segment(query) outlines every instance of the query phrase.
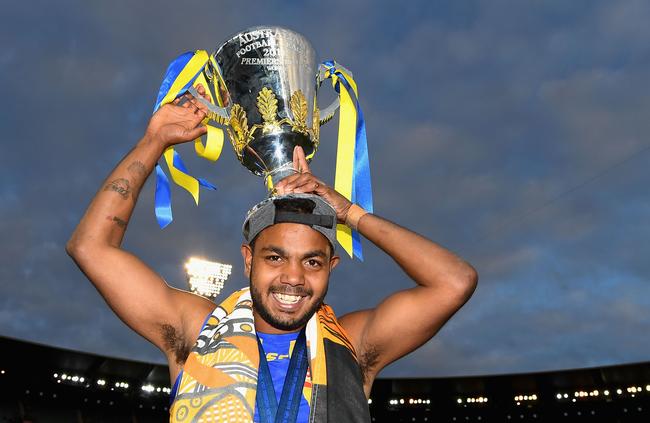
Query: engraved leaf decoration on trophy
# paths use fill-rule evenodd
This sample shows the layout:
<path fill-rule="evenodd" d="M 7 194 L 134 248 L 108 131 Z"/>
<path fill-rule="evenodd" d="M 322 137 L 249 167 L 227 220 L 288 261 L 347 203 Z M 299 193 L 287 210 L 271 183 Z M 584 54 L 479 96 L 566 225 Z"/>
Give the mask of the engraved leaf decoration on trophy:
<path fill-rule="evenodd" d="M 220 115 L 219 114 L 215 112 L 209 111 L 207 114 L 207 119 L 212 120 L 221 125 L 225 125 L 229 124 L 229 119 Z"/>
<path fill-rule="evenodd" d="M 307 104 L 306 99 L 302 91 L 298 90 L 292 94 L 289 102 L 291 111 L 293 116 L 292 125 L 292 130 L 302 133 L 306 135 L 308 134 L 306 123 L 307 115 Z"/>
<path fill-rule="evenodd" d="M 227 130 L 234 148 L 239 157 L 242 153 L 242 152 L 249 140 L 251 134 L 249 130 L 246 113 L 242 107 L 238 104 L 234 104 L 230 113 L 230 126 Z"/>
<path fill-rule="evenodd" d="M 273 91 L 266 87 L 264 87 L 258 95 L 257 100 L 258 109 L 264 121 L 263 133 L 267 133 L 277 128 L 279 125 L 276 118 L 278 106 L 277 108 L 278 101 Z"/>

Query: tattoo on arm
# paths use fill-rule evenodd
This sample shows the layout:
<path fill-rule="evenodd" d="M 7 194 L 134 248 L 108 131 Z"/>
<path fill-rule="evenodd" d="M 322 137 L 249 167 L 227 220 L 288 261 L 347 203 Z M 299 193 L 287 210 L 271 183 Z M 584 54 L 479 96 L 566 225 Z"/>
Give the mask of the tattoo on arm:
<path fill-rule="evenodd" d="M 134 176 L 145 177 L 147 173 L 145 165 L 141 162 L 137 160 L 136 160 L 128 166 L 127 170 Z"/>
<path fill-rule="evenodd" d="M 116 216 L 106 216 L 106 219 L 110 221 L 115 222 L 119 227 L 124 228 L 127 226 L 128 222 Z"/>
<path fill-rule="evenodd" d="M 110 182 L 105 186 L 104 191 L 114 191 L 121 195 L 124 200 L 128 199 L 131 191 L 130 183 L 127 179 L 123 178 L 119 178 Z"/>

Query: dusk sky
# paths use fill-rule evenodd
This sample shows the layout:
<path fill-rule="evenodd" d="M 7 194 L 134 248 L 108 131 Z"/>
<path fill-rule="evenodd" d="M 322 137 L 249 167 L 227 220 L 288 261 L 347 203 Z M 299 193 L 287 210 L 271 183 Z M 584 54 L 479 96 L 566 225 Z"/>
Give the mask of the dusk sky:
<path fill-rule="evenodd" d="M 299 32 L 311 41 L 319 59 L 335 59 L 354 73 L 366 121 L 376 213 L 425 235 L 468 260 L 479 271 L 480 281 L 474 296 L 429 343 L 385 369 L 379 377 L 421 377 L 499 374 L 597 366 L 650 360 L 650 192 L 648 185 L 650 158 L 650 2 L 641 0 L 607 1 L 341 1 L 317 2 L 279 1 L 5 1 L 0 16 L 0 124 L 3 152 L 0 156 L 0 335 L 117 357 L 165 363 L 163 354 L 124 326 L 63 250 L 66 242 L 104 178 L 143 134 L 167 64 L 182 52 L 198 49 L 213 51 L 232 34 L 255 25 L 281 25 Z M 243 169 L 228 142 L 216 164 L 195 157 L 191 143 L 178 148 L 192 173 L 218 185 L 217 192 L 202 191 L 199 207 L 183 189 L 172 187 L 174 223 L 161 231 L 153 214 L 154 177 L 148 179 L 127 232 L 124 248 L 137 254 L 173 286 L 186 288 L 183 264 L 190 255 L 234 264 L 224 294 L 247 285 L 240 254 L 242 220 L 247 209 L 267 195 L 261 179 Z M 389 294 L 414 285 L 391 259 L 364 239 L 364 263 L 344 258 L 332 276 L 327 300 L 338 314 L 374 306 Z M 338 117 L 322 128 L 320 148 L 311 169 L 327 183 L 333 184 Z M 322 103 L 334 98 L 330 85 L 322 85 Z"/>

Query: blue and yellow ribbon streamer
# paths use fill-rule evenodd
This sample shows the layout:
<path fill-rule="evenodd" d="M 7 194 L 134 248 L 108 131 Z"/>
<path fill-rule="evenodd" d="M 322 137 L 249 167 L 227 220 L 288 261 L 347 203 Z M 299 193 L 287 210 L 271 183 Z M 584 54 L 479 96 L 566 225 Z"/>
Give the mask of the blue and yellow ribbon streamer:
<path fill-rule="evenodd" d="M 332 80 L 332 85 L 339 95 L 340 110 L 335 180 L 334 188 L 352 202 L 357 204 L 369 212 L 373 212 L 373 204 L 367 142 L 364 117 L 358 99 L 358 92 L 356 84 L 351 75 L 344 69 L 337 66 L 336 62 L 330 60 L 323 63 L 326 69 L 325 78 Z M 363 260 L 360 234 L 345 225 L 339 224 L 337 228 L 337 239 L 345 251 L 351 256 Z"/>
<path fill-rule="evenodd" d="M 160 87 L 154 108 L 154 113 L 164 105 L 170 103 L 180 96 L 186 93 L 189 88 L 200 83 L 207 89 L 211 86 L 206 79 L 203 71 L 211 58 L 205 50 L 198 50 L 194 52 L 188 52 L 179 56 L 169 65 Z M 168 147 L 163 155 L 173 181 L 191 194 L 198 206 L 199 200 L 199 186 L 213 190 L 217 188 L 202 178 L 196 178 L 190 175 L 180 157 L 173 147 Z M 158 223 L 161 228 L 166 227 L 173 219 L 171 205 L 171 192 L 168 178 L 158 163 L 156 170 L 155 212 Z M 195 150 L 198 156 L 215 162 L 220 156 L 223 145 L 224 135 L 222 129 L 207 124 L 207 132 L 205 146 L 200 138 L 195 140 Z M 221 106 L 221 101 L 217 92 L 216 99 Z"/>

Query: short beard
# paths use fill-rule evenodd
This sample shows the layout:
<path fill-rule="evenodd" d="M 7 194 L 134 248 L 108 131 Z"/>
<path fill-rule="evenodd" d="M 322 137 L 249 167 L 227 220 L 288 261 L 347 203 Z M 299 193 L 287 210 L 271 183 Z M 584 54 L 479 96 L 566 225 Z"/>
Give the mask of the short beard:
<path fill-rule="evenodd" d="M 284 319 L 279 319 L 272 315 L 268 309 L 266 308 L 263 300 L 264 294 L 257 289 L 253 283 L 254 275 L 253 266 L 251 263 L 251 270 L 249 279 L 250 289 L 254 310 L 260 315 L 263 320 L 278 330 L 287 331 L 296 331 L 306 325 L 312 316 L 318 309 L 321 305 L 327 293 L 327 287 L 322 296 L 316 300 L 303 316 L 295 319 L 288 318 Z"/>

